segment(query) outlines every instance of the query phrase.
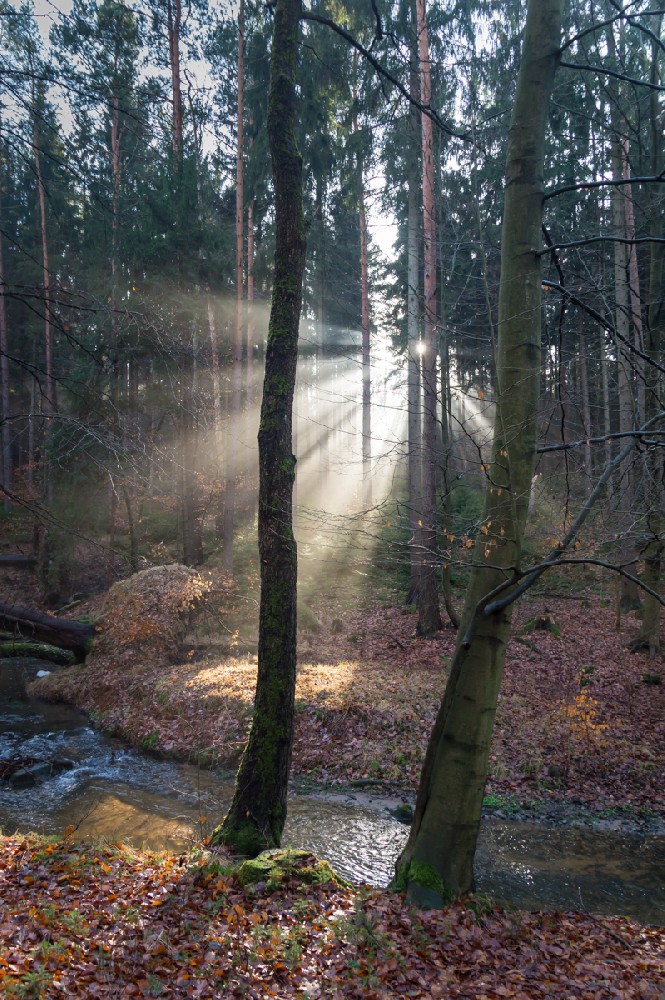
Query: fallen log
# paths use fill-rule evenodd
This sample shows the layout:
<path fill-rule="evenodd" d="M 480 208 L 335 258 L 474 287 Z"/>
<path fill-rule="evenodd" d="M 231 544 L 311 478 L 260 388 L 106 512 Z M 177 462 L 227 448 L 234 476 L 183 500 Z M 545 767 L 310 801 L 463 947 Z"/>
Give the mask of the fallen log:
<path fill-rule="evenodd" d="M 0 627 L 9 631 L 13 634 L 27 640 L 36 640 L 74 651 L 82 660 L 90 648 L 92 639 L 95 633 L 95 625 L 74 620 L 60 619 L 32 610 L 0 602 Z"/>

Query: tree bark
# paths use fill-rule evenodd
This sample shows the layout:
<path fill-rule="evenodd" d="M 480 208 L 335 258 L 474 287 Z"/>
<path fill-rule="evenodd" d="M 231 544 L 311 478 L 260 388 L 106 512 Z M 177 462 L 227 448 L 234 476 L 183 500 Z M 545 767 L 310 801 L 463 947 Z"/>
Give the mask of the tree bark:
<path fill-rule="evenodd" d="M 438 906 L 473 887 L 473 867 L 491 739 L 510 626 L 510 606 L 492 614 L 482 614 L 490 594 L 499 586 L 509 586 L 519 565 L 535 456 L 541 344 L 541 268 L 538 253 L 541 230 L 545 137 L 550 97 L 559 54 L 562 0 L 529 0 L 521 61 L 508 141 L 501 253 L 497 372 L 497 397 L 493 448 L 484 516 L 486 531 L 476 544 L 475 559 L 450 676 L 426 754 L 410 837 L 397 865 L 397 884 L 406 887 L 408 900 L 422 906 Z"/>
<path fill-rule="evenodd" d="M 647 420 L 662 409 L 661 399 L 662 379 L 658 366 L 662 363 L 662 344 L 665 325 L 665 246 L 662 242 L 663 232 L 663 217 L 662 208 L 665 197 L 665 184 L 655 184 L 650 187 L 651 216 L 651 234 L 656 240 L 651 244 L 649 278 L 649 297 L 645 349 L 651 361 L 645 367 L 645 407 Z M 647 541 L 644 556 L 644 582 L 656 593 L 660 593 L 664 542 L 663 493 L 665 486 L 662 448 L 651 447 L 646 456 L 645 504 Z M 661 651 L 660 621 L 661 609 L 660 602 L 647 591 L 644 596 L 643 613 L 640 640 L 648 649 L 650 658 L 655 658 Z M 653 176 L 659 175 L 665 166 L 664 117 L 656 91 L 652 91 L 650 113 Z M 655 40 L 652 46 L 651 83 L 660 83 L 660 49 Z M 661 36 L 663 18 L 662 13 L 658 20 L 657 39 Z"/>
<path fill-rule="evenodd" d="M 0 405 L 2 473 L 1 483 L 3 495 L 2 501 L 5 511 L 9 511 L 13 482 L 13 467 L 11 451 L 10 422 L 10 392 L 9 369 L 8 338 L 5 293 L 4 242 L 2 233 L 3 219 L 2 209 L 3 187 L 0 177 Z M 0 120 L 0 163 L 4 158 L 2 135 L 2 126 Z"/>
<path fill-rule="evenodd" d="M 251 730 L 238 773 L 232 803 L 223 823 L 213 832 L 213 842 L 233 845 L 243 854 L 254 855 L 266 848 L 280 845 L 287 809 L 287 786 L 292 752 L 296 659 L 296 607 L 297 551 L 292 527 L 295 468 L 292 435 L 292 416 L 306 243 L 302 189 L 302 159 L 296 143 L 296 106 L 295 83 L 302 0 L 277 0 L 275 8 L 268 118 L 268 127 L 275 195 L 276 248 L 274 262 L 274 280 L 259 431 L 259 546 L 261 585 L 257 687 Z"/>
<path fill-rule="evenodd" d="M 616 240 L 614 248 L 615 343 L 618 369 L 617 374 L 620 433 L 627 434 L 637 426 L 637 419 L 633 380 L 633 358 L 629 355 L 631 336 L 631 313 L 628 271 L 628 254 L 626 245 Z M 631 563 L 635 556 L 635 484 L 632 457 L 627 457 L 619 468 L 619 475 L 614 494 L 619 532 L 620 561 L 625 565 Z M 611 108 L 612 133 L 611 144 L 612 173 L 615 179 L 623 178 L 625 155 L 622 130 L 626 126 L 621 116 L 618 88 L 614 82 L 609 86 L 613 97 Z M 614 235 L 626 238 L 625 191 L 616 184 L 611 191 L 612 217 Z M 623 576 L 616 581 L 620 591 L 620 610 L 638 609 L 641 605 L 637 585 Z M 614 26 L 610 25 L 606 34 L 609 53 L 616 61 L 616 45 L 614 35 Z"/>
<path fill-rule="evenodd" d="M 429 115 L 421 114 L 424 289 L 424 335 L 421 368 L 423 387 L 423 410 L 421 521 L 422 560 L 418 601 L 418 621 L 417 630 L 420 635 L 430 635 L 442 627 L 437 588 L 436 473 L 437 451 L 437 376 L 436 371 L 437 349 L 436 280 L 436 234 L 433 141 L 433 124 Z M 416 5 L 421 104 L 428 108 L 431 104 L 431 81 L 426 10 L 426 0 L 416 0 Z"/>
<path fill-rule="evenodd" d="M 422 523 L 420 515 L 422 486 L 421 477 L 421 409 L 420 400 L 421 390 L 419 345 L 420 333 L 418 294 L 419 276 L 419 213 L 420 191 L 420 158 L 418 154 L 420 125 L 417 107 L 411 104 L 409 114 L 410 132 L 408 169 L 407 224 L 407 327 L 408 459 L 409 521 L 411 539 L 409 548 L 410 564 L 410 578 L 407 603 L 418 602 L 420 579 L 422 545 L 420 536 Z M 416 94 L 419 85 L 416 67 L 417 52 L 412 52 L 411 91 Z"/>

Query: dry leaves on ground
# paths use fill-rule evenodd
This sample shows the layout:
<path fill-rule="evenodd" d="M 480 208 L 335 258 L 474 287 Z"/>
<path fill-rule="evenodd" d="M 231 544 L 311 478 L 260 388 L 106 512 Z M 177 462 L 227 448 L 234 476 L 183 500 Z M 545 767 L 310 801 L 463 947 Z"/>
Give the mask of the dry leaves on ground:
<path fill-rule="evenodd" d="M 644 928 L 624 919 L 565 914 L 508 913 L 470 897 L 442 911 L 421 913 L 409 910 L 400 894 L 339 889 L 329 885 L 305 885 L 294 876 L 272 892 L 266 884 L 243 887 L 225 861 L 137 853 L 117 845 L 95 847 L 28 836 L 0 839 L 0 990 L 5 997 L 81 998 L 102 997 L 224 997 L 374 998 L 429 997 L 534 1000 L 540 997 L 639 1000 L 658 1000 L 665 988 L 665 929 Z"/>

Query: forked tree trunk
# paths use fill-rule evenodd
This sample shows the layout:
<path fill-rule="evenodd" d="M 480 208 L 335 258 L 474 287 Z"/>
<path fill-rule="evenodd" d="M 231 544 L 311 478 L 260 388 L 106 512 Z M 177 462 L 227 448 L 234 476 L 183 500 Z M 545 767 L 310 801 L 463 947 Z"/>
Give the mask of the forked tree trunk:
<path fill-rule="evenodd" d="M 426 753 L 412 829 L 397 865 L 397 884 L 406 887 L 409 900 L 421 906 L 438 906 L 473 887 L 473 867 L 491 739 L 510 626 L 510 605 L 489 615 L 483 612 L 489 597 L 499 586 L 509 588 L 520 559 L 534 464 L 541 343 L 541 265 L 537 251 L 540 246 L 545 138 L 550 97 L 558 59 L 562 0 L 529 0 L 522 56 L 508 141 L 504 210 L 502 230 L 497 369 L 497 397 L 493 448 L 484 516 L 487 533 L 476 544 L 474 563 L 450 677 Z"/>
<path fill-rule="evenodd" d="M 292 753 L 296 658 L 296 602 L 297 556 L 292 524 L 295 465 L 292 436 L 292 417 L 306 244 L 302 197 L 302 158 L 297 147 L 295 81 L 302 0 L 277 0 L 275 7 L 268 118 L 268 131 L 274 181 L 276 240 L 273 290 L 259 431 L 259 509 L 258 522 L 261 587 L 257 685 L 251 730 L 238 772 L 232 804 L 222 824 L 213 832 L 213 842 L 230 844 L 248 856 L 280 844 L 287 811 L 287 786 Z"/>
<path fill-rule="evenodd" d="M 422 560 L 418 601 L 418 621 L 417 630 L 420 635 L 430 635 L 442 627 L 437 590 L 437 543 L 436 516 L 437 512 L 436 481 L 437 447 L 437 394 L 436 235 L 433 141 L 433 123 L 428 114 L 421 114 L 424 292 L 424 334 L 422 358 L 423 410 L 421 521 Z M 419 67 L 420 73 L 420 102 L 425 107 L 431 106 L 431 81 L 425 0 L 416 0 Z"/>

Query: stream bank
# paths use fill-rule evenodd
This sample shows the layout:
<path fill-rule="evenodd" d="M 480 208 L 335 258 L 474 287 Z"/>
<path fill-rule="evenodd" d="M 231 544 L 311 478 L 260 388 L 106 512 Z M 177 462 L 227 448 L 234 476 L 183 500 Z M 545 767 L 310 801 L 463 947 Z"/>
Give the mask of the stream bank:
<path fill-rule="evenodd" d="M 221 818 L 232 793 L 232 781 L 212 771 L 144 754 L 92 728 L 86 716 L 67 706 L 14 697 L 0 713 L 0 759 L 63 760 L 71 764 L 23 789 L 4 782 L 0 788 L 0 823 L 5 833 L 30 830 L 56 834 L 72 828 L 76 837 L 129 841 L 140 847 L 179 852 L 203 840 Z M 476 860 L 477 890 L 524 909 L 583 909 L 601 913 L 630 915 L 645 923 L 665 925 L 665 838 L 661 835 L 640 836 L 624 829 L 597 829 L 528 822 L 520 818 L 503 819 L 488 817 L 483 821 Z M 408 828 L 391 815 L 401 798 L 379 796 L 368 790 L 352 790 L 291 795 L 285 843 L 306 848 L 330 861 L 339 872 L 357 884 L 387 886 Z"/>

